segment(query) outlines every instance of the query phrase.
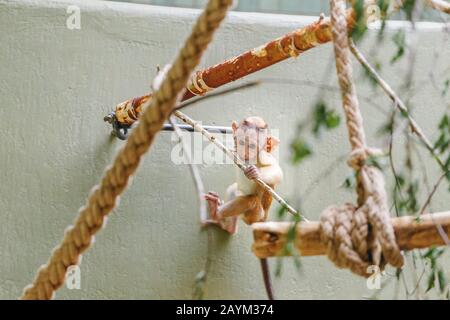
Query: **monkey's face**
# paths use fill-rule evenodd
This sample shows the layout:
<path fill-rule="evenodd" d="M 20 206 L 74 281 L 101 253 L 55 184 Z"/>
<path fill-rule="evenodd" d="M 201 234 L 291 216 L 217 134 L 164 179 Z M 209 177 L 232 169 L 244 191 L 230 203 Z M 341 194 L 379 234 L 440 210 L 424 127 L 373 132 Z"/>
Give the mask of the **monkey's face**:
<path fill-rule="evenodd" d="M 258 157 L 259 152 L 264 148 L 266 139 L 265 134 L 256 129 L 242 126 L 237 129 L 235 133 L 235 137 L 236 149 L 239 157 L 247 163 L 253 164 L 257 163 Z"/>

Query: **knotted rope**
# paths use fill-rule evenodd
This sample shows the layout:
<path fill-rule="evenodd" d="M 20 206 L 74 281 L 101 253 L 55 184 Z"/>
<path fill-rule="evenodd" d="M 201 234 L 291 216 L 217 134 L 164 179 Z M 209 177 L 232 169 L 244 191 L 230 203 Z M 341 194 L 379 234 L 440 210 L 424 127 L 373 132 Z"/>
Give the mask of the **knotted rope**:
<path fill-rule="evenodd" d="M 349 268 L 352 272 L 365 277 L 369 277 L 368 268 L 371 264 L 383 268 L 387 262 L 396 267 L 401 267 L 403 263 L 403 257 L 397 245 L 393 227 L 390 222 L 383 175 L 378 169 L 367 164 L 367 159 L 371 156 L 379 155 L 381 151 L 367 147 L 362 119 L 355 90 L 353 83 L 345 11 L 345 0 L 330 0 L 332 31 L 338 79 L 342 94 L 343 106 L 352 150 L 348 163 L 357 173 L 357 183 L 358 205 L 346 204 L 340 207 L 330 207 L 324 210 L 321 216 L 321 239 L 327 246 L 328 257 L 340 268 Z"/>
<path fill-rule="evenodd" d="M 130 178 L 136 170 L 142 157 L 150 147 L 155 136 L 172 110 L 180 94 L 183 90 L 192 72 L 199 62 L 203 52 L 211 41 L 215 31 L 224 18 L 232 0 L 209 0 L 204 11 L 197 21 L 191 33 L 170 69 L 159 90 L 155 92 L 154 97 L 145 106 L 145 111 L 141 116 L 138 126 L 134 129 L 123 148 L 118 153 L 112 165 L 106 170 L 100 184 L 93 188 L 87 200 L 87 204 L 79 210 L 79 214 L 73 226 L 68 227 L 62 241 L 53 251 L 48 263 L 40 267 L 33 283 L 24 289 L 21 299 L 53 299 L 54 292 L 63 284 L 68 267 L 78 263 L 82 254 L 94 240 L 94 236 L 104 223 L 107 216 L 118 203 L 119 197 L 126 187 Z"/>

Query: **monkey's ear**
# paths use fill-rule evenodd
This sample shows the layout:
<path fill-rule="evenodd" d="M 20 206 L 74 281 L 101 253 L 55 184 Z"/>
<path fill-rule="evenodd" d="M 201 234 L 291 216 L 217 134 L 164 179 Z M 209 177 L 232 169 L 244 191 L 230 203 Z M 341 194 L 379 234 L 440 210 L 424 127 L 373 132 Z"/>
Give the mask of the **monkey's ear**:
<path fill-rule="evenodd" d="M 236 134 L 236 131 L 238 127 L 238 123 L 236 121 L 232 121 L 231 128 L 232 126 L 233 134 Z"/>
<path fill-rule="evenodd" d="M 266 150 L 267 152 L 271 152 L 277 147 L 280 142 L 281 141 L 277 138 L 272 136 L 268 136 L 267 138 L 266 145 Z"/>

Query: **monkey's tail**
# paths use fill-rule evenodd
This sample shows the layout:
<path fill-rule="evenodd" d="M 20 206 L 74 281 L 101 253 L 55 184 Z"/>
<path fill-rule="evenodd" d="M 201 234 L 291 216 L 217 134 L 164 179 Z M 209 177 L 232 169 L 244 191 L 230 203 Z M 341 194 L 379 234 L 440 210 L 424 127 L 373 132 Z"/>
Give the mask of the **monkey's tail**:
<path fill-rule="evenodd" d="M 264 283 L 267 295 L 269 300 L 275 300 L 273 292 L 272 284 L 269 267 L 267 258 L 261 258 L 260 261 L 263 278 Z"/>

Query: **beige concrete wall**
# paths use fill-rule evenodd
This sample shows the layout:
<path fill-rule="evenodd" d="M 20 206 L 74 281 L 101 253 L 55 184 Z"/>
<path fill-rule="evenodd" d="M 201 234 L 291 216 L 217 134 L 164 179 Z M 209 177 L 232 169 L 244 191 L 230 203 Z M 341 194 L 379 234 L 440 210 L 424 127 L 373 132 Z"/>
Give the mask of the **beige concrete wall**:
<path fill-rule="evenodd" d="M 46 261 L 52 248 L 60 241 L 64 230 L 75 218 L 91 187 L 98 182 L 104 169 L 123 142 L 109 138 L 110 128 L 101 120 L 119 101 L 148 92 L 156 65 L 169 64 L 200 11 L 96 1 L 0 1 L 0 142 L 0 298 L 15 298 L 31 280 L 38 266 Z M 206 234 L 200 231 L 194 189 L 187 167 L 171 164 L 170 155 L 174 144 L 169 133 L 161 133 L 140 167 L 118 208 L 111 214 L 106 228 L 100 232 L 93 247 L 85 254 L 81 266 L 81 290 L 60 289 L 56 297 L 66 299 L 157 298 L 190 298 L 195 275 L 203 265 L 206 249 Z M 349 150 L 344 127 L 325 134 L 315 147 L 315 157 L 299 168 L 290 166 L 288 145 L 294 134 L 294 126 L 306 116 L 318 95 L 322 95 L 340 111 L 339 95 L 332 91 L 320 91 L 315 87 L 267 84 L 244 92 L 239 92 L 191 108 L 185 112 L 207 124 L 229 125 L 232 120 L 253 114 L 261 115 L 278 131 L 281 141 L 280 157 L 286 178 L 278 191 L 291 200 L 303 192 L 327 166 Z M 240 222 L 240 232 L 232 238 L 218 231 L 214 235 L 212 265 L 206 298 L 245 299 L 260 299 L 265 297 L 258 261 L 250 251 L 252 240 L 251 229 Z M 324 257 L 302 259 L 302 271 L 297 273 L 290 258 L 285 260 L 282 277 L 273 280 L 277 297 L 288 299 L 335 298 L 353 299 L 372 294 L 364 280 L 337 269 Z M 231 13 L 202 61 L 202 67 L 214 64 L 313 21 L 311 17 Z M 436 138 L 436 123 L 445 109 L 445 102 L 427 79 L 429 69 L 448 70 L 450 51 L 449 40 L 438 24 L 419 24 L 416 40 L 420 42 L 416 68 L 417 91 L 414 95 L 415 115 L 428 134 Z M 304 80 L 336 86 L 331 45 L 325 45 L 252 76 Z M 342 161 L 310 194 L 302 207 L 311 219 L 317 219 L 324 206 L 352 200 L 355 196 L 339 187 L 351 171 Z M 207 188 L 223 193 L 233 178 L 232 166 L 202 165 L 201 172 Z M 362 107 L 370 144 L 380 146 L 384 143 L 374 135 L 377 128 L 388 118 L 370 104 L 362 102 Z M 366 82 L 358 80 L 360 96 L 368 96 L 386 112 L 391 108 L 389 101 Z M 81 8 L 81 30 L 71 30 L 66 27 L 67 7 L 74 4 Z M 384 69 L 383 74 L 396 87 L 400 86 L 406 64 L 400 63 Z M 438 193 L 433 209 L 442 211 L 448 204 L 448 194 L 443 190 Z M 386 66 L 395 49 L 390 40 L 381 49 L 381 60 Z M 433 163 L 427 160 L 432 178 L 437 175 Z M 441 83 L 446 75 L 439 72 L 435 83 Z M 355 67 L 356 76 L 361 79 L 361 68 Z M 389 38 L 395 31 L 395 24 L 388 32 Z M 373 40 L 377 31 L 372 31 L 368 37 Z M 396 152 L 396 159 L 401 160 L 401 152 Z M 391 289 L 383 297 L 392 297 Z"/>

